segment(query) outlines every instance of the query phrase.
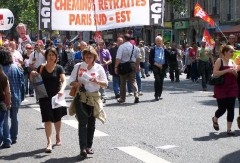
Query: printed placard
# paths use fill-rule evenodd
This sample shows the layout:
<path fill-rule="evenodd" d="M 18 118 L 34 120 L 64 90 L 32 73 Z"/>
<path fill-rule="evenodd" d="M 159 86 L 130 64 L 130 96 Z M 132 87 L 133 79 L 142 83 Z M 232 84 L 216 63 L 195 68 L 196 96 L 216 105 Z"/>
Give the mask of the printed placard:
<path fill-rule="evenodd" d="M 99 31 L 111 29 L 135 26 L 152 25 L 156 25 L 163 26 L 164 4 L 165 0 L 39 0 L 41 1 L 40 5 L 39 26 L 42 29 L 62 30 L 75 31 Z"/>

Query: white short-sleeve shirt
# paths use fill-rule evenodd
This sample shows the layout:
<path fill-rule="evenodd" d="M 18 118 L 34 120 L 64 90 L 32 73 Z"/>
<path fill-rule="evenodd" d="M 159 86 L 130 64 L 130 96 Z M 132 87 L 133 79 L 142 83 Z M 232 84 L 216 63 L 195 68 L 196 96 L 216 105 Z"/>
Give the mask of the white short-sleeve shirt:
<path fill-rule="evenodd" d="M 95 78 L 98 80 L 103 81 L 107 83 L 108 83 L 107 77 L 103 68 L 100 64 L 96 63 L 94 63 L 94 65 L 89 71 L 87 68 L 88 65 L 84 62 L 80 62 L 82 63 L 77 63 L 74 67 L 74 68 L 69 79 L 69 84 L 74 81 L 76 80 L 76 76 L 77 78 L 77 80 L 81 82 L 84 86 L 87 92 L 92 92 L 99 91 L 100 87 L 97 83 L 95 83 L 88 80 L 91 78 Z M 79 67 L 80 64 L 80 69 Z M 79 72 L 78 70 L 79 68 Z M 87 79 L 86 77 L 87 75 Z"/>
<path fill-rule="evenodd" d="M 38 51 L 33 51 L 30 55 L 29 60 L 29 64 L 32 64 L 32 61 L 35 56 L 36 60 L 36 61 L 34 65 L 35 68 L 39 68 L 38 67 L 46 62 L 44 55 L 41 53 L 36 52 Z"/>
<path fill-rule="evenodd" d="M 130 61 L 130 56 L 131 58 L 132 49 L 133 51 L 132 57 L 131 60 L 132 62 L 136 62 L 136 58 L 140 58 L 140 52 L 139 48 L 131 44 L 130 42 L 126 42 L 121 45 L 119 47 L 117 51 L 117 55 L 116 58 L 121 60 L 121 64 L 122 63 L 129 61 Z M 134 50 L 133 50 L 133 46 L 134 46 Z"/>

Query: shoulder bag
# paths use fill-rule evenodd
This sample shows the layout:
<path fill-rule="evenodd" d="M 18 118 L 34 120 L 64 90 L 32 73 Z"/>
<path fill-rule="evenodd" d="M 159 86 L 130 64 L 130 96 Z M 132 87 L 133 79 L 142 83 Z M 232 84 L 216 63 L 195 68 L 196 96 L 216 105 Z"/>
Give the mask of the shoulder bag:
<path fill-rule="evenodd" d="M 34 76 L 32 80 L 33 86 L 35 90 L 36 98 L 37 99 L 48 97 L 48 96 L 43 80 L 41 74 L 45 65 L 41 65 L 39 73 L 35 76 Z"/>
<path fill-rule="evenodd" d="M 132 64 L 131 60 L 134 49 L 134 45 L 133 44 L 132 54 L 131 52 L 130 60 L 126 62 L 122 63 L 121 62 L 118 66 L 118 72 L 120 75 L 124 75 L 128 73 L 130 73 L 134 70 L 132 70 L 131 62 Z"/>
<path fill-rule="evenodd" d="M 218 76 L 220 77 L 215 77 L 212 75 L 211 75 L 208 83 L 210 84 L 208 85 L 220 85 L 224 84 L 224 75 Z M 222 70 L 223 66 L 223 62 L 221 58 L 221 65 L 219 70 Z"/>
<path fill-rule="evenodd" d="M 69 95 L 73 97 L 75 96 L 77 91 L 77 87 L 72 86 L 70 90 Z M 75 80 L 77 83 L 78 79 L 78 73 L 81 66 L 81 63 L 78 67 L 76 75 L 76 78 Z"/>

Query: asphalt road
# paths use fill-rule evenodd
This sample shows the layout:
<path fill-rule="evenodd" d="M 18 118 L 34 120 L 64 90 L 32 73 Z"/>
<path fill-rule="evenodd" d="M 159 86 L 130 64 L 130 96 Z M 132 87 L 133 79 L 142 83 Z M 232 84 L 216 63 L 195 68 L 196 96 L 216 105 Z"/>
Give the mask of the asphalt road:
<path fill-rule="evenodd" d="M 201 92 L 201 83 L 193 83 L 189 80 L 185 80 L 185 75 L 181 75 L 180 83 L 172 83 L 166 78 L 164 84 L 164 90 L 161 101 L 154 101 L 153 86 L 153 78 L 151 74 L 150 78 L 143 79 L 143 96 L 140 96 L 140 103 L 133 105 L 134 97 L 127 97 L 126 103 L 122 104 L 117 103 L 111 90 L 111 81 L 110 88 L 106 90 L 108 98 L 105 108 L 107 115 L 107 121 L 103 125 L 99 120 L 97 123 L 93 147 L 95 154 L 91 155 L 82 162 L 89 163 L 139 163 L 143 162 L 150 163 L 165 163 L 169 162 L 176 163 L 239 163 L 240 159 L 239 140 L 240 132 L 237 126 L 236 120 L 238 112 L 238 105 L 236 100 L 235 118 L 232 130 L 236 131 L 236 136 L 230 137 L 226 135 L 226 114 L 219 119 L 220 131 L 216 133 L 213 128 L 211 119 L 216 109 L 216 101 L 212 96 L 212 86 L 205 92 Z M 38 106 L 34 98 L 27 97 L 23 103 L 19 111 L 19 133 L 18 142 L 8 149 L 0 149 L 0 162 L 29 163 L 70 163 L 79 161 L 79 151 L 77 127 L 77 123 L 76 118 L 68 115 L 63 118 L 62 131 L 62 146 L 54 146 L 51 154 L 44 153 L 47 142 L 46 141 L 44 129 L 41 128 L 41 118 Z M 66 99 L 69 105 L 72 99 L 67 96 Z M 55 132 L 53 132 L 53 142 L 55 142 Z M 68 96 L 69 87 L 65 91 Z"/>

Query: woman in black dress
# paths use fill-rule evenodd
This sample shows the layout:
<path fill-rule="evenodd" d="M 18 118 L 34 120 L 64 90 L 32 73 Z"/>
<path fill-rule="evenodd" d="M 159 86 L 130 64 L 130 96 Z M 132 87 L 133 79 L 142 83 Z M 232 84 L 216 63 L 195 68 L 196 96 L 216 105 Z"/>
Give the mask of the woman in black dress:
<path fill-rule="evenodd" d="M 51 153 L 52 149 L 52 139 L 51 141 L 52 133 L 52 124 L 53 122 L 55 127 L 56 133 L 56 145 L 59 146 L 61 145 L 60 133 L 61 127 L 61 119 L 65 114 L 66 116 L 67 112 L 66 107 L 61 107 L 54 109 L 52 109 L 51 101 L 52 97 L 58 94 L 58 97 L 63 96 L 66 85 L 66 81 L 65 74 L 64 70 L 62 66 L 57 64 L 58 56 L 57 52 L 55 48 L 50 48 L 46 50 L 45 54 L 46 64 L 42 65 L 38 68 L 37 72 L 32 72 L 33 75 L 38 73 L 42 73 L 41 74 L 48 96 L 47 98 L 41 98 L 40 97 L 39 102 L 42 118 L 42 122 L 45 122 L 45 129 L 47 140 L 47 147 L 45 151 L 47 153 Z"/>

